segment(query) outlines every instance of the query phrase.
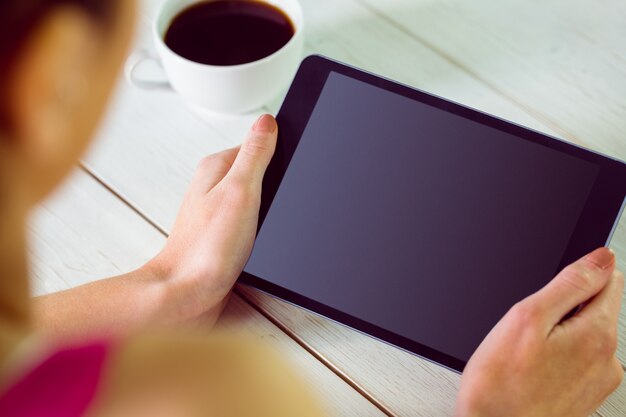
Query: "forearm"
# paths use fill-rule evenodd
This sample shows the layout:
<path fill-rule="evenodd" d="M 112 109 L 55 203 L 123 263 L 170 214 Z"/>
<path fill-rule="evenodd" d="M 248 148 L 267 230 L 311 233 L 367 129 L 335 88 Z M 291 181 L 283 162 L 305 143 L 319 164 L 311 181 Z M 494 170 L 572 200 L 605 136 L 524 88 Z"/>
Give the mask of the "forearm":
<path fill-rule="evenodd" d="M 189 299 L 188 292 L 183 286 L 173 284 L 171 280 L 157 273 L 149 267 L 143 267 L 130 273 L 94 282 L 61 292 L 38 297 L 33 300 L 33 316 L 36 327 L 45 334 L 55 337 L 62 337 L 123 335 L 144 327 L 174 325 L 198 315 L 197 307 L 186 304 Z"/>

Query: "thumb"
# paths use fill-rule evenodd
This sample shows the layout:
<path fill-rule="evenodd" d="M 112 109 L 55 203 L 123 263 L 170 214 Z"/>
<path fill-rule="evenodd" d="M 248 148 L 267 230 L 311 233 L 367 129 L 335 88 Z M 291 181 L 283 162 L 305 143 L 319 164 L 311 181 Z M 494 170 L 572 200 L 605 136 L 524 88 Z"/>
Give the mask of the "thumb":
<path fill-rule="evenodd" d="M 607 248 L 599 248 L 565 268 L 549 283 L 535 294 L 529 297 L 528 301 L 538 306 L 550 329 L 557 324 L 572 310 L 598 294 L 607 284 L 615 267 L 615 257 L 613 251 Z"/>
<path fill-rule="evenodd" d="M 250 131 L 247 138 L 241 146 L 239 151 L 227 176 L 233 177 L 245 182 L 251 182 L 255 184 L 261 184 L 266 169 L 274 153 L 277 139 L 277 125 L 275 119 L 270 115 L 266 114 L 259 117 Z"/>

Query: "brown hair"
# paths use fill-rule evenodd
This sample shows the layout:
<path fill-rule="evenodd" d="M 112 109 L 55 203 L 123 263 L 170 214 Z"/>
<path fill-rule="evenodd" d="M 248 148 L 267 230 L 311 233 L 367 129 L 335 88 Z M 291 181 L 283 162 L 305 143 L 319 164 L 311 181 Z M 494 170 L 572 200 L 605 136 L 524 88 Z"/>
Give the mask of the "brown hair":
<path fill-rule="evenodd" d="M 104 25 L 108 24 L 113 16 L 115 0 L 0 0 L 0 28 L 2 28 L 2 38 L 0 42 L 0 128 L 5 126 L 7 121 L 6 109 L 5 84 L 14 61 L 18 55 L 19 51 L 31 33 L 48 13 L 62 5 L 68 5 L 77 7 L 84 11 L 98 23 Z"/>

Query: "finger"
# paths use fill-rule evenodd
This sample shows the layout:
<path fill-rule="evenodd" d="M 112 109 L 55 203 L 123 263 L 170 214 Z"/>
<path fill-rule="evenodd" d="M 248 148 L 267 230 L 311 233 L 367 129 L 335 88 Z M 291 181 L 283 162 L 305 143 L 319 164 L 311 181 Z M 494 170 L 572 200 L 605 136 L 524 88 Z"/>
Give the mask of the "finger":
<path fill-rule="evenodd" d="M 215 185 L 221 181 L 230 170 L 239 151 L 239 147 L 235 147 L 213 154 L 207 156 L 201 159 L 195 172 L 191 187 L 195 190 L 205 193 L 209 192 Z"/>
<path fill-rule="evenodd" d="M 240 180 L 247 183 L 261 184 L 266 169 L 273 155 L 276 144 L 278 127 L 274 118 L 270 115 L 265 115 L 261 116 L 255 123 L 250 132 L 247 138 L 241 146 L 233 165 L 227 176 Z"/>
<path fill-rule="evenodd" d="M 614 270 L 608 283 L 577 315 L 578 317 L 591 319 L 595 321 L 604 321 L 608 327 L 616 327 L 618 320 L 622 301 L 624 285 L 624 277 L 620 270 Z"/>
<path fill-rule="evenodd" d="M 565 315 L 573 309 L 598 294 L 607 284 L 615 266 L 615 257 L 613 252 L 606 248 L 599 248 L 565 268 L 549 283 L 535 294 L 530 296 L 524 301 L 532 304 L 540 310 L 546 324 L 550 329 L 560 322 Z"/>

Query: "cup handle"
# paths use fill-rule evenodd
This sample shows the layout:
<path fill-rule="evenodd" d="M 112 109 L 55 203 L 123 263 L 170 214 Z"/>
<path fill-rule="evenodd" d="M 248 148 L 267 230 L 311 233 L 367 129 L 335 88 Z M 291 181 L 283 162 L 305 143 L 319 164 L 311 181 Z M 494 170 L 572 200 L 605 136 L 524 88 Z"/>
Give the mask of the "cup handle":
<path fill-rule="evenodd" d="M 156 63 L 162 69 L 162 64 L 159 58 L 153 55 L 146 50 L 142 49 L 132 53 L 127 60 L 125 66 L 125 74 L 126 78 L 130 84 L 138 88 L 146 90 L 171 90 L 171 86 L 169 82 L 165 80 L 163 81 L 143 80 L 137 77 L 135 73 L 136 69 L 142 64 L 149 61 Z"/>

